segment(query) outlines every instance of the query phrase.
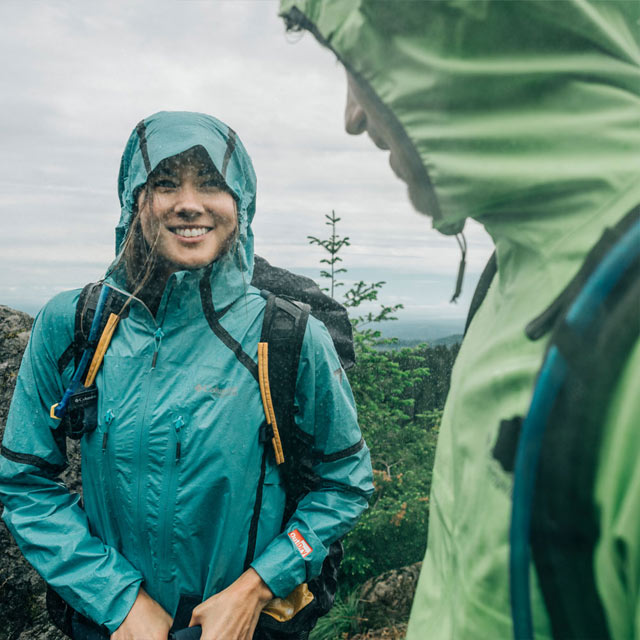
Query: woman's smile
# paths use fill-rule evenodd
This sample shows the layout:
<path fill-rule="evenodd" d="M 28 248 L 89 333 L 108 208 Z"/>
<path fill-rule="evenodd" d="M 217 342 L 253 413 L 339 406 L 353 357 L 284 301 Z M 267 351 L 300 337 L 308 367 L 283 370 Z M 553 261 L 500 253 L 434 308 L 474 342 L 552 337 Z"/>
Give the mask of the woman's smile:
<path fill-rule="evenodd" d="M 212 227 L 168 227 L 170 231 L 188 242 L 196 242 L 202 239 L 204 235 L 211 231 Z"/>

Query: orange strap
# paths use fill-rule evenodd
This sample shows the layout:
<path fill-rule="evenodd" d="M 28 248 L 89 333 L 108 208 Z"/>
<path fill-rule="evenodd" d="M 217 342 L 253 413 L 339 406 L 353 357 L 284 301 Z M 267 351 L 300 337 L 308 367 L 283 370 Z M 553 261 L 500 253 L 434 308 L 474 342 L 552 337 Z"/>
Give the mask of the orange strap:
<path fill-rule="evenodd" d="M 93 356 L 84 384 L 85 387 L 89 387 L 93 384 L 98 371 L 101 365 L 104 356 L 117 326 L 120 318 L 118 315 L 111 313 L 99 341 Z"/>
<path fill-rule="evenodd" d="M 278 429 L 272 400 L 270 390 L 268 375 L 268 343 L 261 341 L 258 345 L 258 368 L 260 389 L 266 420 L 268 424 L 272 426 L 274 435 L 272 440 L 275 456 L 276 464 L 281 465 L 284 461 L 284 455 Z"/>

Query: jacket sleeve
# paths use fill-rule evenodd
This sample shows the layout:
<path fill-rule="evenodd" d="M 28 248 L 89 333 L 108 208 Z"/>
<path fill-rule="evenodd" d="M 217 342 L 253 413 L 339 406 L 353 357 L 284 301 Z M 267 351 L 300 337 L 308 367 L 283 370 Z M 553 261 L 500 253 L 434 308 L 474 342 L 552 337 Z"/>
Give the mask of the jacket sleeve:
<path fill-rule="evenodd" d="M 314 318 L 310 316 L 303 344 L 296 387 L 297 427 L 314 436 L 314 471 L 320 478 L 319 488 L 305 496 L 284 529 L 251 564 L 277 597 L 285 597 L 298 585 L 319 575 L 330 544 L 350 531 L 364 510 L 373 491 L 372 474 L 369 452 L 358 427 L 355 404 L 351 389 L 326 328 Z"/>
<path fill-rule="evenodd" d="M 0 499 L 4 505 L 3 519 L 25 557 L 45 580 L 76 610 L 113 631 L 120 625 L 134 602 L 142 579 L 141 575 L 122 555 L 91 534 L 89 524 L 78 495 L 70 493 L 57 476 L 66 468 L 66 458 L 54 439 L 52 429 L 57 423 L 49 417 L 49 407 L 59 400 L 64 390 L 63 383 L 57 367 L 57 359 L 72 340 L 77 292 L 68 292 L 55 297 L 36 318 L 28 345 L 23 357 L 8 417 L 0 454 Z"/>

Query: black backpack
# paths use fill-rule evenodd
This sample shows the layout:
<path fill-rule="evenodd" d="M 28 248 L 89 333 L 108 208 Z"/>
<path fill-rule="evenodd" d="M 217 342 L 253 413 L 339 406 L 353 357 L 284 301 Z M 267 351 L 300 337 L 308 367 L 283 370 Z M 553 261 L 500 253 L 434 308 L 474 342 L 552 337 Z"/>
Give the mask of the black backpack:
<path fill-rule="evenodd" d="M 640 337 L 640 209 L 638 205 L 612 229 L 607 229 L 588 255 L 580 270 L 554 302 L 524 329 L 529 340 L 537 340 L 550 335 L 542 366 L 538 374 L 530 407 L 526 417 L 517 416 L 501 422 L 493 454 L 505 470 L 514 474 L 513 501 L 510 537 L 510 585 L 514 638 L 533 640 L 529 568 L 532 554 L 554 638 L 610 638 L 604 609 L 596 588 L 593 561 L 595 547 L 599 537 L 599 522 L 593 495 L 602 428 L 612 392 L 633 347 Z M 471 304 L 465 332 L 488 290 L 497 269 L 495 252 L 482 274 Z"/>
<path fill-rule="evenodd" d="M 261 385 L 268 385 L 274 413 L 274 421 L 265 420 L 260 429 L 260 440 L 264 445 L 259 484 L 250 527 L 245 569 L 249 567 L 254 555 L 267 457 L 276 454 L 275 440 L 277 435 L 284 459 L 279 466 L 286 492 L 286 501 L 282 527 L 286 524 L 303 496 L 317 487 L 320 479 L 313 473 L 312 438 L 296 426 L 294 402 L 296 381 L 301 349 L 309 314 L 322 321 L 330 333 L 343 368 L 347 370 L 356 364 L 351 325 L 345 308 L 320 290 L 313 280 L 270 265 L 266 260 L 256 255 L 252 283 L 267 300 L 260 342 L 268 345 L 268 376 L 262 378 L 256 364 L 219 322 L 220 314 L 213 309 L 209 277 L 203 276 L 200 287 L 204 313 L 212 330 L 236 355 L 241 364 L 247 367 Z M 319 617 L 327 613 L 333 604 L 337 588 L 338 567 L 343 557 L 343 549 L 340 540 L 330 546 L 320 574 L 305 586 L 314 598 L 285 622 L 281 622 L 265 612 L 261 614 L 258 628 L 261 637 L 306 638 Z M 61 374 L 73 359 L 77 368 L 86 350 L 93 353 L 112 313 L 119 311 L 127 298 L 111 289 L 102 296 L 102 283 L 90 283 L 82 290 L 76 306 L 74 339 L 58 360 L 58 369 Z M 62 453 L 66 456 L 66 437 L 78 439 L 97 424 L 96 409 L 97 392 L 83 386 L 79 392 L 70 394 L 70 401 L 60 427 L 53 432 Z M 55 625 L 70 637 L 73 609 L 48 586 L 47 591 L 47 609 Z"/>

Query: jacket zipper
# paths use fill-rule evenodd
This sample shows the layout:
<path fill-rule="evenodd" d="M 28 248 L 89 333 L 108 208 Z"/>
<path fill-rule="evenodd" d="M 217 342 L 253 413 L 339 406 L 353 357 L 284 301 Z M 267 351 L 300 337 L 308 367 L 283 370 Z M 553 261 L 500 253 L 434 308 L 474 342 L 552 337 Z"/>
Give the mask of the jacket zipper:
<path fill-rule="evenodd" d="M 146 309 L 156 329 L 153 335 L 154 341 L 154 349 L 150 370 L 146 378 L 141 396 L 143 400 L 143 409 L 136 422 L 135 428 L 138 434 L 138 446 L 135 452 L 134 464 L 136 468 L 136 483 L 133 520 L 134 526 L 141 527 L 140 514 L 144 512 L 142 507 L 144 484 L 142 476 L 146 476 L 145 470 L 147 451 L 145 440 L 148 434 L 145 425 L 148 410 L 153 377 L 157 362 L 158 355 L 164 333 L 156 318 L 147 305 L 137 297 L 132 297 Z M 153 563 L 151 551 L 152 541 L 141 539 L 143 560 L 150 571 L 153 567 Z M 172 293 L 173 289 L 167 292 L 163 320 Z M 127 296 L 131 295 L 115 287 L 111 287 Z M 141 531 L 148 533 L 146 526 Z"/>
<path fill-rule="evenodd" d="M 142 396 L 144 399 L 143 409 L 140 413 L 136 425 L 136 431 L 138 435 L 138 445 L 135 451 L 135 465 L 137 469 L 136 476 L 136 489 L 134 526 L 141 526 L 140 514 L 142 513 L 143 493 L 144 484 L 143 477 L 146 477 L 145 466 L 147 451 L 145 440 L 148 434 L 145 425 L 148 409 L 153 376 L 157 362 L 157 358 L 164 333 L 160 326 L 156 325 L 157 327 L 154 333 L 154 352 L 152 358 L 151 367 L 146 379 Z M 151 552 L 152 540 L 143 540 L 138 541 L 142 544 L 143 554 L 146 558 L 147 565 L 150 570 L 153 566 Z"/>
<path fill-rule="evenodd" d="M 171 548 L 173 525 L 173 516 L 175 509 L 175 499 L 177 487 L 177 481 L 182 450 L 182 433 L 185 423 L 182 415 L 180 415 L 172 421 L 173 430 L 175 431 L 175 453 L 172 457 L 169 449 L 169 454 L 172 458 L 171 462 L 169 482 L 167 491 L 165 495 L 165 503 L 161 513 L 164 515 L 159 548 L 161 553 L 158 560 L 163 563 L 159 568 L 160 579 L 167 580 L 171 580 L 172 559 Z"/>

